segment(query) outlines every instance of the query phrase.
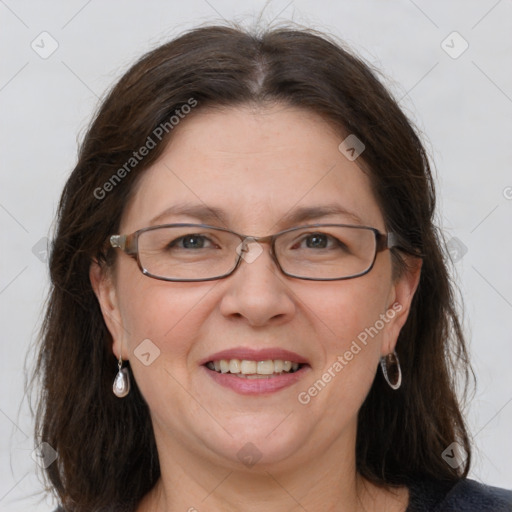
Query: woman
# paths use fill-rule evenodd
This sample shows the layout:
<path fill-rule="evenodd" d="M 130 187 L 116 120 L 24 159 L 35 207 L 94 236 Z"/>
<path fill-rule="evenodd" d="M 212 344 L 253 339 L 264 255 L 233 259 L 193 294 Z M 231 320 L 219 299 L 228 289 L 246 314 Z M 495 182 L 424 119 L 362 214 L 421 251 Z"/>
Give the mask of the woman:
<path fill-rule="evenodd" d="M 58 459 L 45 470 L 64 511 L 223 511 L 326 510 L 349 511 L 512 510 L 512 493 L 467 480 L 471 457 L 468 434 L 454 390 L 455 369 L 467 376 L 470 368 L 439 233 L 433 224 L 435 193 L 426 153 L 411 124 L 367 66 L 324 35 L 301 29 L 276 29 L 257 36 L 234 27 L 198 28 L 148 53 L 124 75 L 103 103 L 82 144 L 78 162 L 64 189 L 50 262 L 52 284 L 38 365 L 43 384 L 37 426 L 38 438 L 58 452 Z"/>

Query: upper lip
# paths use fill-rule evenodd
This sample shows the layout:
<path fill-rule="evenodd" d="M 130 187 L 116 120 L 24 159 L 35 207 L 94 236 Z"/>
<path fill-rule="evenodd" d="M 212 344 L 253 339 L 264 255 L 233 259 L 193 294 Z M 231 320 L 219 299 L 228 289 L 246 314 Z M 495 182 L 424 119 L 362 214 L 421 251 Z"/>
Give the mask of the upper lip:
<path fill-rule="evenodd" d="M 217 361 L 223 359 L 228 360 L 233 359 L 261 361 L 270 360 L 282 360 L 300 363 L 303 364 L 308 364 L 308 361 L 303 356 L 291 351 L 279 348 L 269 348 L 256 350 L 256 349 L 245 347 L 237 347 L 235 348 L 223 350 L 210 355 L 202 360 L 199 364 L 203 365 L 211 361 Z"/>

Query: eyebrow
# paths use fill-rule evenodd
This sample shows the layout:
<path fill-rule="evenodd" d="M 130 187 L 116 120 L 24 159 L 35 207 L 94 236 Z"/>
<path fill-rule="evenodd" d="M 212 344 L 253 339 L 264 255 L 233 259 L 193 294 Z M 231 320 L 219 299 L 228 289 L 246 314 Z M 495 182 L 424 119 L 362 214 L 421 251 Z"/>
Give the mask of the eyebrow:
<path fill-rule="evenodd" d="M 226 215 L 222 209 L 214 207 L 210 207 L 202 204 L 178 203 L 168 208 L 159 214 L 150 221 L 150 225 L 154 225 L 159 223 L 168 216 L 187 216 L 195 218 L 203 223 L 212 223 L 216 221 L 226 225 L 227 221 Z"/>
<path fill-rule="evenodd" d="M 168 217 L 173 216 L 183 216 L 194 217 L 202 223 L 212 224 L 219 221 L 223 226 L 229 225 L 227 212 L 219 208 L 202 204 L 178 203 L 168 208 L 149 221 L 151 226 L 158 224 Z M 333 203 L 319 206 L 302 207 L 294 208 L 283 216 L 276 224 L 282 226 L 293 226 L 307 221 L 316 220 L 324 217 L 336 215 L 341 215 L 349 219 L 359 225 L 364 225 L 362 219 L 355 213 L 346 209 L 338 204 Z"/>
<path fill-rule="evenodd" d="M 295 225 L 306 221 L 315 220 L 323 217 L 337 215 L 343 215 L 356 223 L 362 225 L 364 224 L 361 218 L 354 212 L 350 211 L 338 204 L 328 204 L 320 206 L 302 207 L 294 209 L 285 215 L 278 224 Z"/>

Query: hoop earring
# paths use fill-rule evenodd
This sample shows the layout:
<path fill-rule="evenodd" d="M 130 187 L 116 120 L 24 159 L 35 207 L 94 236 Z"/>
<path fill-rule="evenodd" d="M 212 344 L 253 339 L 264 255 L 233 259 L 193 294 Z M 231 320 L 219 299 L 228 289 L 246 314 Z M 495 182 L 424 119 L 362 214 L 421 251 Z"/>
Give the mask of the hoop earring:
<path fill-rule="evenodd" d="M 397 353 L 394 350 L 392 353 L 387 355 L 380 358 L 380 364 L 384 378 L 388 384 L 393 390 L 397 390 L 401 386 L 402 378 L 402 374 L 400 365 Z"/>
<path fill-rule="evenodd" d="M 122 368 L 122 358 L 120 353 L 118 364 L 118 372 L 114 380 L 113 387 L 113 392 L 118 398 L 122 398 L 128 395 L 130 391 L 130 380 L 129 375 L 128 368 Z"/>

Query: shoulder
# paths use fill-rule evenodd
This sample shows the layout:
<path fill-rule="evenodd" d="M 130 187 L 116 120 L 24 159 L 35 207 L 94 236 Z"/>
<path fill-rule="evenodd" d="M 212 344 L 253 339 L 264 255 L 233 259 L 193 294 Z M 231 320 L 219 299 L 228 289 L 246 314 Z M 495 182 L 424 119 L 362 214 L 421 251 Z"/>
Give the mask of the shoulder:
<path fill-rule="evenodd" d="M 512 491 L 483 484 L 471 479 L 462 479 L 454 484 L 435 481 L 425 481 L 417 482 L 410 486 L 410 503 L 406 512 L 512 512 Z"/>
<path fill-rule="evenodd" d="M 477 510 L 480 512 L 512 512 L 512 491 L 483 484 L 470 479 L 463 479 L 456 484 L 450 491 L 442 503 L 447 502 L 455 510 Z"/>

